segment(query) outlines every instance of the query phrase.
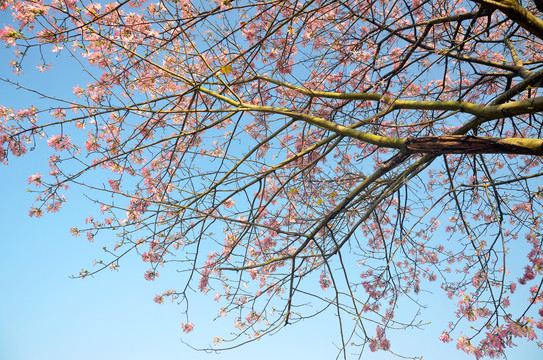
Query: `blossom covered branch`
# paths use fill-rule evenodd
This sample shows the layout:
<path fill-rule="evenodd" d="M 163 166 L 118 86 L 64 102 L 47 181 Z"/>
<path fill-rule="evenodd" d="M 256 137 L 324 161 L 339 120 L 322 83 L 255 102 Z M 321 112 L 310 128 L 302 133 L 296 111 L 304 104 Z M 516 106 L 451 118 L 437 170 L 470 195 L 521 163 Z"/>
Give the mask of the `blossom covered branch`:
<path fill-rule="evenodd" d="M 450 312 L 436 341 L 455 342 L 457 348 L 478 358 L 502 356 L 521 339 L 537 343 L 543 334 L 543 268 L 542 231 L 543 189 L 540 183 L 543 167 L 542 23 L 537 5 L 504 0 L 402 2 L 313 0 L 309 1 L 136 1 L 108 2 L 9 0 L 0 2 L 0 10 L 13 17 L 0 30 L 0 38 L 12 53 L 11 71 L 1 86 L 26 93 L 29 105 L 0 104 L 0 161 L 8 165 L 34 149 L 49 155 L 49 171 L 30 172 L 28 181 L 37 198 L 28 215 L 38 217 L 61 210 L 71 186 L 84 187 L 96 209 L 70 231 L 92 242 L 112 231 L 118 238 L 104 247 L 105 255 L 79 274 L 83 279 L 108 269 L 115 270 L 131 255 L 149 265 L 142 278 L 151 282 L 171 268 L 184 276 L 182 287 L 156 295 L 155 302 L 174 299 L 184 306 L 180 329 L 184 336 L 199 331 L 198 315 L 190 311 L 195 291 L 214 294 L 218 316 L 231 318 L 234 332 L 213 335 L 213 349 L 228 349 L 279 331 L 281 327 L 334 309 L 337 320 L 339 350 L 344 359 L 354 351 L 391 351 L 395 346 L 388 336 L 393 330 L 418 328 L 429 322 L 423 306 L 431 302 L 448 303 Z M 60 69 L 72 87 L 37 89 L 21 82 L 23 72 L 37 77 Z M 410 348 L 394 352 L 415 356 Z"/>

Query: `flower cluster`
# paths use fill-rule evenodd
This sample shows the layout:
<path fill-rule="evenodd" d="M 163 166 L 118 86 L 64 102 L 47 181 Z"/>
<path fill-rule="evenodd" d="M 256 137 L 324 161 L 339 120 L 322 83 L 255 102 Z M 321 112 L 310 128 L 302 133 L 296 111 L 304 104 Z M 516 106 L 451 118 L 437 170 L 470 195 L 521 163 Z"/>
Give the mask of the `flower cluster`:
<path fill-rule="evenodd" d="M 32 183 L 36 186 L 38 186 L 42 184 L 42 175 L 38 173 L 35 174 L 30 176 L 27 181 L 28 181 L 29 184 L 33 184 Z"/>
<path fill-rule="evenodd" d="M 144 278 L 148 281 L 154 281 L 155 279 L 155 278 L 159 277 L 159 273 L 153 270 L 147 270 L 144 275 Z"/>
<path fill-rule="evenodd" d="M 181 323 L 182 331 L 186 333 L 188 333 L 192 332 L 194 328 L 194 324 L 190 322 L 188 323 Z"/>
<path fill-rule="evenodd" d="M 57 151 L 68 150 L 72 148 L 72 145 L 70 141 L 70 137 L 69 136 L 61 135 L 56 135 L 50 137 L 47 142 L 49 147 L 53 148 Z"/>

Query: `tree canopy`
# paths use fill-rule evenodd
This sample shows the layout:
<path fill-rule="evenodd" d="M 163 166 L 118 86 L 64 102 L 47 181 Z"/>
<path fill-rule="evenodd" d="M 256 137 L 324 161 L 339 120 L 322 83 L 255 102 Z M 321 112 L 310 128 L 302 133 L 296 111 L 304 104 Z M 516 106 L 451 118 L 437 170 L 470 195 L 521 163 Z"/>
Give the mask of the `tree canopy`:
<path fill-rule="evenodd" d="M 456 306 L 440 339 L 476 357 L 501 357 L 516 342 L 543 336 L 542 161 L 543 12 L 542 1 L 492 0 L 416 0 L 200 1 L 196 0 L 95 2 L 72 0 L 0 0 L 0 9 L 12 16 L 0 31 L 0 37 L 13 51 L 13 73 L 62 67 L 67 58 L 80 67 L 92 81 L 81 87 L 74 78 L 73 96 L 60 98 L 53 92 L 38 92 L 48 105 L 13 109 L 9 103 L 0 105 L 0 161 L 51 148 L 48 174 L 34 173 L 28 180 L 38 195 L 30 217 L 60 210 L 69 186 L 85 186 L 95 206 L 86 220 L 87 227 L 72 228 L 72 233 L 92 241 L 106 231 L 117 235 L 117 243 L 106 244 L 104 258 L 78 275 L 84 278 L 106 269 L 116 269 L 127 256 L 137 255 L 150 266 L 144 279 L 153 280 L 169 267 L 186 274 L 184 286 L 156 296 L 155 302 L 175 298 L 187 314 L 181 330 L 192 332 L 189 301 L 195 291 L 216 295 L 218 315 L 232 318 L 233 334 L 216 334 L 215 346 L 227 348 L 258 338 L 330 308 L 337 314 L 341 357 L 364 349 L 390 351 L 389 332 L 423 326 L 425 289 L 443 291 Z M 422 308 L 419 315 L 401 313 L 405 303 Z M 4 85 L 40 91 L 4 77 Z M 510 255 L 515 248 L 523 249 L 521 258 Z"/>

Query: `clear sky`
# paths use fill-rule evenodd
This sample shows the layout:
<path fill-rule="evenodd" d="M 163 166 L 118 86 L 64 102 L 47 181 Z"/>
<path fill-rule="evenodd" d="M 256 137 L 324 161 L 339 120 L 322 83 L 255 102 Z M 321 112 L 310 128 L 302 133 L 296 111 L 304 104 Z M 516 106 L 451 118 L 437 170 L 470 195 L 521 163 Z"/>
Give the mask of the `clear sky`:
<path fill-rule="evenodd" d="M 202 360 L 213 359 L 334 359 L 337 353 L 333 344 L 337 334 L 336 320 L 331 312 L 285 329 L 278 334 L 240 348 L 217 355 L 194 351 L 182 341 L 201 346 L 210 344 L 214 336 L 228 333 L 232 325 L 231 321 L 212 321 L 218 310 L 211 296 L 198 298 L 198 302 L 190 305 L 198 320 L 194 332 L 188 335 L 182 333 L 180 325 L 185 319 L 177 305 L 168 301 L 161 305 L 153 303 L 154 295 L 183 285 L 174 268 L 160 272 L 161 276 L 154 282 L 146 282 L 142 276 L 147 267 L 134 257 L 123 264 L 118 272 L 105 272 L 87 280 L 69 279 L 70 275 L 77 274 L 81 268 L 90 268 L 93 260 L 101 255 L 101 242 L 114 242 L 111 238 L 102 238 L 91 244 L 84 237 L 74 238 L 69 233 L 70 228 L 79 224 L 95 209 L 77 189 L 68 193 L 69 201 L 58 214 L 45 214 L 41 219 L 30 219 L 27 214 L 35 196 L 27 191 L 27 178 L 38 171 L 46 172 L 48 154 L 44 153 L 45 147 L 42 143 L 37 149 L 24 158 L 11 158 L 9 166 L 0 166 L 0 194 L 3 205 L 0 209 L 1 247 L 3 255 L 0 264 L 0 360 L 41 360 L 186 359 Z M 427 330 L 397 334 L 391 338 L 393 350 L 408 355 L 424 355 L 424 359 L 457 360 L 469 358 L 456 350 L 453 344 L 444 345 L 437 340 L 448 319 L 450 308 L 439 300 L 429 305 L 425 320 L 433 321 Z M 57 68 L 46 74 L 38 74 L 30 57 L 24 75 L 18 78 L 9 71 L 10 50 L 2 48 L 0 52 L 0 77 L 29 83 L 39 89 L 60 94 L 70 94 L 72 86 L 86 84 L 85 78 L 78 79 L 81 73 L 68 67 Z M 17 107 L 35 104 L 40 100 L 31 94 L 0 83 L 0 105 Z M 533 344 L 523 344 L 510 352 L 510 358 L 527 360 L 540 359 L 542 352 Z M 364 358 L 382 360 L 396 358 L 382 352 L 372 353 L 367 351 Z"/>

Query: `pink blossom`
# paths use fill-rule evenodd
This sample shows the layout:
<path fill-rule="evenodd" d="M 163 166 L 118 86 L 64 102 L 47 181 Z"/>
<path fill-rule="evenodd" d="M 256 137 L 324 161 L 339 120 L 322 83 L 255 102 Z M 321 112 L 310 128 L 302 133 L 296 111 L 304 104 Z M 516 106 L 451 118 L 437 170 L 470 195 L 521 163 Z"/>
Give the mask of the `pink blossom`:
<path fill-rule="evenodd" d="M 25 154 L 26 154 L 27 150 L 26 146 L 20 141 L 16 140 L 11 140 L 13 141 L 10 141 L 8 146 L 14 156 L 21 156 Z"/>
<path fill-rule="evenodd" d="M 36 122 L 36 117 L 38 109 L 36 107 L 32 106 L 29 108 L 25 109 L 21 109 L 17 111 L 16 116 L 19 119 L 27 119 L 32 123 Z"/>
<path fill-rule="evenodd" d="M 32 207 L 29 211 L 29 215 L 30 217 L 34 217 L 38 218 L 42 216 L 43 214 L 43 210 L 40 208 Z"/>
<path fill-rule="evenodd" d="M 35 67 L 41 72 L 44 72 L 51 69 L 52 68 L 51 64 L 43 63 L 45 64 L 39 64 Z"/>
<path fill-rule="evenodd" d="M 469 354 L 471 354 L 475 353 L 475 347 L 471 344 L 470 340 L 466 337 L 460 337 L 458 340 L 457 345 L 457 349 L 461 350 Z"/>
<path fill-rule="evenodd" d="M 87 151 L 91 152 L 97 150 L 99 147 L 97 139 L 93 137 L 90 137 L 89 139 L 85 141 L 84 145 L 87 150 Z"/>
<path fill-rule="evenodd" d="M 108 184 L 109 184 L 113 191 L 118 192 L 120 189 L 120 181 L 118 180 L 114 180 L 110 179 L 109 181 L 108 179 Z"/>
<path fill-rule="evenodd" d="M 200 291 L 207 294 L 207 293 L 209 290 L 209 288 L 207 286 L 209 282 L 209 271 L 206 272 L 208 273 L 204 273 L 200 278 L 199 286 L 198 286 Z"/>
<path fill-rule="evenodd" d="M 188 333 L 192 332 L 194 327 L 194 324 L 190 322 L 188 323 L 181 323 L 181 325 L 183 332 Z"/>
<path fill-rule="evenodd" d="M 66 115 L 66 111 L 62 109 L 56 109 L 51 112 L 51 116 L 59 120 L 63 120 L 64 119 Z"/>
<path fill-rule="evenodd" d="M 324 271 L 322 271 L 320 277 L 320 282 L 319 280 L 320 285 L 323 290 L 327 290 L 330 286 L 331 285 L 331 281 L 328 276 L 328 274 Z"/>
<path fill-rule="evenodd" d="M 384 338 L 385 339 L 381 339 L 379 343 L 380 348 L 384 350 L 389 350 L 390 348 L 390 341 L 388 339 Z"/>
<path fill-rule="evenodd" d="M 516 291 L 516 287 L 517 287 L 516 283 L 511 283 L 510 286 L 511 293 L 514 293 Z"/>
<path fill-rule="evenodd" d="M 68 150 L 72 148 L 72 144 L 70 142 L 70 137 L 68 136 L 60 135 L 57 135 L 50 137 L 47 142 L 49 147 L 53 147 L 56 151 L 60 151 L 68 149 Z"/>
<path fill-rule="evenodd" d="M 85 93 L 85 90 L 79 87 L 80 86 L 76 86 L 74 87 L 73 88 L 73 94 L 75 94 L 78 98 L 82 97 L 80 96 Z"/>
<path fill-rule="evenodd" d="M 445 343 L 449 343 L 448 342 L 452 341 L 452 338 L 451 338 L 449 333 L 445 331 L 443 331 L 443 332 L 439 339 L 443 342 Z"/>
<path fill-rule="evenodd" d="M 370 349 L 370 351 L 375 352 L 378 350 L 378 342 L 374 340 L 376 339 L 371 339 L 369 347 Z"/>
<path fill-rule="evenodd" d="M 27 181 L 28 181 L 29 184 L 33 183 L 36 185 L 34 186 L 39 186 L 43 183 L 41 181 L 42 175 L 38 173 L 35 174 L 30 176 Z"/>
<path fill-rule="evenodd" d="M 159 273 L 153 270 L 147 270 L 144 275 L 144 278 L 148 281 L 154 281 L 155 279 L 155 278 L 159 277 Z"/>
<path fill-rule="evenodd" d="M 79 275 L 80 275 L 82 279 L 86 279 L 86 277 L 87 277 L 89 273 L 88 270 L 81 269 L 80 273 L 79 271 Z"/>
<path fill-rule="evenodd" d="M 7 44 L 11 46 L 15 46 L 15 42 L 17 38 L 19 35 L 17 31 L 10 25 L 11 26 L 4 26 L 4 29 L 0 29 L 0 39 L 6 42 Z"/>
<path fill-rule="evenodd" d="M 61 202 L 57 201 L 54 202 L 49 204 L 47 204 L 47 211 L 50 212 L 54 212 L 52 213 L 59 211 L 61 207 Z"/>
<path fill-rule="evenodd" d="M 98 15 L 101 9 L 101 4 L 97 3 L 91 3 L 86 7 L 86 11 L 85 11 L 89 16 L 94 17 Z"/>
<path fill-rule="evenodd" d="M 223 204 L 223 206 L 226 208 L 232 208 L 235 204 L 234 200 L 231 198 L 227 199 Z"/>

